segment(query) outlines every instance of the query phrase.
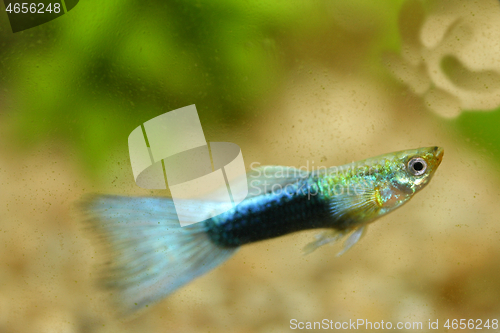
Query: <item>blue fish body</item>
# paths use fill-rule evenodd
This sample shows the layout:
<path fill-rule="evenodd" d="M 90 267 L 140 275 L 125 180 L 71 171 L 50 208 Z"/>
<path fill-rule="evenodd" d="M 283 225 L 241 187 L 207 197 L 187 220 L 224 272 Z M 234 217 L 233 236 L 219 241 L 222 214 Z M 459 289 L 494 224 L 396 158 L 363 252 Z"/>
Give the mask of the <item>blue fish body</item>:
<path fill-rule="evenodd" d="M 318 192 L 317 183 L 312 177 L 301 179 L 285 188 L 280 187 L 275 191 L 271 191 L 258 196 L 248 198 L 232 209 L 209 219 L 204 222 L 209 236 L 214 243 L 223 247 L 237 247 L 245 244 L 277 237 L 298 231 L 309 229 L 333 227 L 327 199 L 323 194 Z"/>

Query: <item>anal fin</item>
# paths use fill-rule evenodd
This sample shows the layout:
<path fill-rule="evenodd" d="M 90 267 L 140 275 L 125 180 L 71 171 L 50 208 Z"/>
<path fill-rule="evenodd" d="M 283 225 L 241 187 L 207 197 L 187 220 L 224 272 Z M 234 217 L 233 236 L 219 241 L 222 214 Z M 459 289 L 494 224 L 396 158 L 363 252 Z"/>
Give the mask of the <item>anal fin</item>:
<path fill-rule="evenodd" d="M 331 229 L 323 232 L 315 236 L 316 239 L 312 242 L 311 242 L 304 247 L 303 252 L 304 254 L 308 254 L 314 251 L 318 248 L 326 244 L 334 242 L 345 236 L 345 232 Z"/>
<path fill-rule="evenodd" d="M 343 245 L 344 245 L 343 249 L 335 256 L 340 256 L 346 252 L 360 240 L 365 234 L 367 230 L 367 226 L 364 226 L 357 228 L 346 240 Z"/>
<path fill-rule="evenodd" d="M 306 245 L 303 250 L 304 254 L 308 254 L 314 251 L 318 248 L 326 244 L 336 242 L 351 232 L 353 229 L 340 230 L 335 230 L 331 229 L 316 235 L 314 241 Z M 367 230 L 367 226 L 362 226 L 355 229 L 353 233 L 348 237 L 344 243 L 344 248 L 335 256 L 339 256 L 345 253 L 363 237 Z"/>

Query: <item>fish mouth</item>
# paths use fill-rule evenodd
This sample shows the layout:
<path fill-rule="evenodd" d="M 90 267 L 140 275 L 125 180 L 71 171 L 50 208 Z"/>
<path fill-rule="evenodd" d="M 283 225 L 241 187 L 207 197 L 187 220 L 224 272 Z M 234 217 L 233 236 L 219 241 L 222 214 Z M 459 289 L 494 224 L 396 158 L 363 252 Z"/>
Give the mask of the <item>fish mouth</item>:
<path fill-rule="evenodd" d="M 438 146 L 434 147 L 434 151 L 433 153 L 436 159 L 436 166 L 439 166 L 442 160 L 444 153 L 444 149 L 441 147 L 436 147 Z"/>

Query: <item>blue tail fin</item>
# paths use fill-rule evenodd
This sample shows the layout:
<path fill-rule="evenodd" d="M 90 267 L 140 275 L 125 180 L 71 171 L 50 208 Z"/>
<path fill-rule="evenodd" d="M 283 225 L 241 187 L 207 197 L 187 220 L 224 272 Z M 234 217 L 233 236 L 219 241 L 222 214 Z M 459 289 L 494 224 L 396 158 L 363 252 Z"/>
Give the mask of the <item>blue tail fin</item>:
<path fill-rule="evenodd" d="M 209 239 L 203 222 L 181 227 L 178 220 L 173 202 L 170 198 L 108 196 L 93 196 L 85 201 L 82 206 L 89 225 L 97 234 L 107 249 L 108 256 L 102 280 L 104 285 L 115 290 L 114 294 L 121 314 L 128 314 L 153 304 L 170 294 L 183 285 L 214 268 L 229 258 L 237 249 L 219 247 Z"/>

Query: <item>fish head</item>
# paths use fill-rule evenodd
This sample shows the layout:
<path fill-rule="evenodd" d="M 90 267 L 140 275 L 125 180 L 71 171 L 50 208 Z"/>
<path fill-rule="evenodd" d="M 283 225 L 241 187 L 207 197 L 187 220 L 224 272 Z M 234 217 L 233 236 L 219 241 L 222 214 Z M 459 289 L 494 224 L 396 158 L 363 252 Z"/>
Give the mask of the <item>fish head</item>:
<path fill-rule="evenodd" d="M 382 208 L 382 213 L 386 213 L 402 205 L 412 198 L 414 194 L 421 190 L 429 183 L 442 160 L 444 150 L 440 147 L 425 147 L 416 149 L 402 151 L 384 155 L 371 159 L 367 161 L 370 165 L 375 166 L 375 175 L 376 180 L 374 184 L 376 201 L 379 207 Z"/>
<path fill-rule="evenodd" d="M 386 186 L 381 187 L 381 205 L 387 208 L 399 206 L 410 199 L 414 194 L 424 188 L 432 178 L 441 162 L 444 152 L 443 148 L 439 147 L 425 147 L 416 149 L 403 151 L 394 153 L 393 157 L 389 163 L 386 163 L 387 168 L 384 179 Z"/>
<path fill-rule="evenodd" d="M 443 148 L 435 146 L 436 147 L 427 147 L 404 151 L 399 153 L 397 158 L 399 163 L 397 163 L 396 169 L 391 180 L 399 188 L 405 192 L 413 194 L 417 192 L 426 186 L 432 178 L 434 174 L 441 162 L 444 152 Z"/>

